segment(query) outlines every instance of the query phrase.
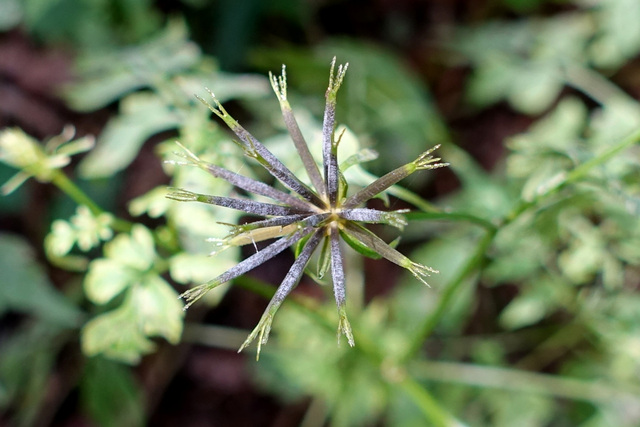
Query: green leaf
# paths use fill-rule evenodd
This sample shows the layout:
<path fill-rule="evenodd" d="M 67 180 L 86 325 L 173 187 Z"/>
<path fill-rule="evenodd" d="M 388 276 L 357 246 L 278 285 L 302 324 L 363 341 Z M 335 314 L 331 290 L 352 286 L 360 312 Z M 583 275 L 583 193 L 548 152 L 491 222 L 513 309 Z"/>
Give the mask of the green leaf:
<path fill-rule="evenodd" d="M 141 391 L 129 369 L 119 364 L 102 358 L 97 357 L 88 360 L 85 367 L 80 388 L 81 401 L 83 409 L 98 426 L 105 427 L 130 427 L 143 426 L 145 416 L 144 405 Z"/>
<path fill-rule="evenodd" d="M 595 13 L 596 22 L 598 27 L 598 33 L 590 47 L 591 56 L 598 67 L 605 67 L 609 68 L 622 66 L 626 60 L 636 55 L 640 49 L 640 29 L 636 24 L 640 19 L 640 4 L 634 0 L 618 0 L 599 3 Z"/>
<path fill-rule="evenodd" d="M 3 411 L 4 422 L 17 427 L 28 427 L 36 425 L 38 417 L 48 401 L 48 392 L 51 378 L 55 370 L 56 358 L 61 346 L 66 342 L 65 335 L 69 333 L 58 326 L 44 319 L 17 330 L 10 336 L 4 337 L 0 354 L 0 407 Z M 10 406 L 12 411 L 6 411 Z"/>
<path fill-rule="evenodd" d="M 137 324 L 141 327 L 144 334 L 148 336 L 162 336 L 175 345 L 179 341 L 182 331 L 182 320 L 184 316 L 183 303 L 178 299 L 178 295 L 168 283 L 158 276 L 153 274 L 148 274 L 132 291 L 132 303 L 136 305 L 138 320 Z"/>
<path fill-rule="evenodd" d="M 139 362 L 141 356 L 154 350 L 155 346 L 145 335 L 139 325 L 138 309 L 129 294 L 121 306 L 116 309 L 100 315 L 87 322 L 81 332 L 82 351 L 88 356 L 103 354 L 107 357 L 127 363 L 134 364 Z"/>
<path fill-rule="evenodd" d="M 145 213 L 153 218 L 157 218 L 165 214 L 173 202 L 165 196 L 169 193 L 168 187 L 164 186 L 160 186 L 132 200 L 129 204 L 128 209 L 130 214 L 134 216 L 139 216 Z"/>
<path fill-rule="evenodd" d="M 470 80 L 467 94 L 470 101 L 479 106 L 486 106 L 504 99 L 508 101 L 514 109 L 530 114 L 538 114 L 550 107 L 559 94 L 565 83 L 566 76 L 565 71 L 568 64 L 582 65 L 586 60 L 586 46 L 593 35 L 592 17 L 585 13 L 563 13 L 545 19 L 487 23 L 470 29 L 459 29 L 455 45 L 471 62 L 475 68 Z"/>
<path fill-rule="evenodd" d="M 507 305 L 500 315 L 500 324 L 508 330 L 512 330 L 528 326 L 535 324 L 556 310 L 560 307 L 569 307 L 574 301 L 575 296 L 559 278 L 546 275 L 538 277 L 525 287 L 518 296 Z"/>
<path fill-rule="evenodd" d="M 538 294 L 530 293 L 529 294 L 520 296 L 511 302 L 502 312 L 500 316 L 500 324 L 508 330 L 512 330 L 531 325 L 536 323 L 546 316 L 547 312 L 546 301 Z"/>
<path fill-rule="evenodd" d="M 564 86 L 564 81 L 562 77 L 562 73 L 554 66 L 543 61 L 540 63 L 528 64 L 517 72 L 517 78 L 513 80 L 513 85 L 507 99 L 512 106 L 517 110 L 527 114 L 534 115 L 542 112 L 549 108 L 557 98 Z"/>
<path fill-rule="evenodd" d="M 23 17 L 23 10 L 20 0 L 0 0 L 0 31 L 5 32 L 18 25 L 21 21 Z"/>
<path fill-rule="evenodd" d="M 98 245 L 103 240 L 108 240 L 114 235 L 110 225 L 113 219 L 112 215 L 105 213 L 95 217 L 86 206 L 78 206 L 76 213 L 69 222 L 62 220 L 57 220 L 53 222 L 51 232 L 45 237 L 45 250 L 50 257 L 57 258 L 63 257 L 69 253 L 74 245 L 77 244 L 79 249 L 86 252 Z"/>
<path fill-rule="evenodd" d="M 219 256 L 212 257 L 204 254 L 194 254 L 182 252 L 170 258 L 170 270 L 171 278 L 177 282 L 182 284 L 197 283 L 203 283 L 231 268 L 237 263 L 237 257 L 233 256 L 229 256 L 225 257 Z M 232 248 L 226 251 L 238 252 Z M 223 294 L 215 293 L 218 296 Z"/>
<path fill-rule="evenodd" d="M 72 327 L 76 325 L 82 313 L 76 307 L 59 292 L 49 280 L 43 268 L 36 261 L 34 252 L 27 242 L 20 237 L 8 234 L 0 234 L 0 272 L 0 313 L 11 310 L 27 313 L 58 325 Z"/>
<path fill-rule="evenodd" d="M 125 49 L 110 51 L 90 52 L 78 61 L 78 73 L 81 77 L 81 81 L 66 88 L 64 95 L 71 107 L 79 111 L 91 111 L 101 108 L 135 90 L 152 86 L 172 75 L 185 71 L 197 64 L 200 59 L 200 51 L 194 43 L 188 41 L 186 27 L 180 21 L 171 21 L 164 31 L 151 41 Z"/>
<path fill-rule="evenodd" d="M 69 222 L 62 220 L 57 220 L 52 223 L 52 230 L 45 239 L 45 248 L 48 254 L 58 257 L 62 257 L 71 251 L 76 241 L 76 237 L 75 232 Z"/>
<path fill-rule="evenodd" d="M 127 288 L 133 285 L 139 280 L 140 272 L 128 267 L 124 266 L 118 262 L 110 259 L 98 259 L 91 262 L 84 284 L 84 288 L 88 298 L 96 304 L 104 304 L 108 302 Z"/>
<path fill-rule="evenodd" d="M 153 236 L 147 228 L 139 224 L 132 226 L 131 235 L 125 234 L 121 234 L 105 245 L 104 252 L 106 257 L 114 260 L 124 265 L 143 272 L 150 268 L 155 260 L 156 256 L 154 247 Z"/>
<path fill-rule="evenodd" d="M 143 144 L 152 136 L 160 132 L 178 127 L 182 120 L 181 116 L 159 96 L 154 94 L 141 92 L 129 96 L 123 100 L 120 107 L 121 114 L 109 122 L 97 142 L 96 148 L 79 164 L 79 172 L 83 178 L 101 178 L 108 177 L 125 168 L 133 161 Z"/>

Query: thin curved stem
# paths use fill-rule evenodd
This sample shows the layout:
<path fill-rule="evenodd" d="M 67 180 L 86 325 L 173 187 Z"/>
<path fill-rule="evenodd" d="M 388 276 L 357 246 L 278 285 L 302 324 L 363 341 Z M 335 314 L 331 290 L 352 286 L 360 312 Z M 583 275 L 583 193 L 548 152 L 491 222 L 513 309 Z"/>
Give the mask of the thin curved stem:
<path fill-rule="evenodd" d="M 493 232 L 497 229 L 495 225 L 489 221 L 480 217 L 470 214 L 458 212 L 447 212 L 443 211 L 437 212 L 417 212 L 415 211 L 404 214 L 405 218 L 409 221 L 416 220 L 439 220 L 439 219 L 457 222 L 468 222 L 479 226 L 490 232 Z"/>
<path fill-rule="evenodd" d="M 449 305 L 463 283 L 473 272 L 480 268 L 485 258 L 485 253 L 493 241 L 496 231 L 487 232 L 477 246 L 472 256 L 445 289 L 442 293 L 434 311 L 428 316 L 424 320 L 417 330 L 406 351 L 401 360 L 406 361 L 418 352 L 422 346 L 424 342 L 433 331 L 446 312 Z"/>
<path fill-rule="evenodd" d="M 70 179 L 61 171 L 57 170 L 51 181 L 51 182 L 78 204 L 87 206 L 94 216 L 97 216 L 107 212 L 99 206 Z M 122 232 L 127 232 L 131 230 L 132 224 L 129 222 L 115 217 L 110 225 L 114 230 Z"/>
<path fill-rule="evenodd" d="M 442 407 L 426 388 L 422 386 L 413 378 L 407 376 L 398 383 L 399 388 L 403 390 L 417 405 L 428 420 L 432 426 L 441 427 L 461 427 L 466 425 L 455 418 L 445 410 Z"/>
<path fill-rule="evenodd" d="M 640 405 L 640 388 L 625 389 L 618 384 L 605 384 L 600 381 L 593 381 L 525 371 L 492 366 L 484 366 L 453 362 L 443 362 L 422 360 L 412 364 L 411 371 L 416 375 L 426 380 L 433 381 L 456 383 L 485 388 L 496 388 L 521 392 L 534 393 L 595 403 L 613 403 L 628 402 L 632 407 Z"/>

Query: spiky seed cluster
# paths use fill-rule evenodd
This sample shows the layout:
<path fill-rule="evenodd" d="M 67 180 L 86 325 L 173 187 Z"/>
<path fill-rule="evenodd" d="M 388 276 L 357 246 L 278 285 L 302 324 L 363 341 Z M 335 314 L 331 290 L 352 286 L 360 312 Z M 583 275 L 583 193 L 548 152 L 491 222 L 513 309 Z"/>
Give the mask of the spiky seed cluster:
<path fill-rule="evenodd" d="M 216 252 L 228 247 L 250 244 L 269 239 L 277 239 L 238 264 L 219 276 L 182 294 L 187 308 L 210 290 L 247 272 L 274 257 L 290 246 L 303 242 L 302 249 L 270 302 L 258 324 L 241 347 L 240 352 L 258 336 L 258 357 L 261 346 L 267 342 L 274 315 L 286 297 L 298 283 L 314 251 L 322 244 L 321 258 L 318 269 L 318 277 L 322 277 L 330 269 L 339 317 L 338 340 L 343 333 L 352 347 L 355 341 L 347 318 L 345 280 L 340 242 L 341 235 L 346 242 L 362 251 L 374 253 L 408 270 L 419 280 L 426 284 L 425 277 L 437 270 L 411 261 L 362 225 L 362 223 L 377 223 L 386 224 L 402 229 L 406 223 L 401 211 L 390 212 L 358 207 L 414 172 L 448 166 L 432 155 L 437 146 L 425 152 L 415 160 L 388 173 L 352 195 L 347 196 L 347 185 L 338 166 L 337 150 L 340 139 L 335 136 L 335 114 L 337 93 L 344 79 L 348 64 L 338 66 L 336 73 L 334 57 L 331 65 L 329 85 L 325 95 L 326 103 L 323 122 L 322 155 L 322 172 L 314 159 L 299 128 L 287 98 L 286 73 L 283 65 L 281 77 L 270 74 L 271 85 L 278 98 L 285 123 L 309 178 L 310 186 L 299 179 L 262 144 L 230 116 L 210 90 L 214 105 L 198 98 L 234 132 L 245 155 L 254 159 L 292 193 L 287 193 L 253 179 L 203 161 L 183 146 L 184 153 L 178 154 L 186 160 L 172 163 L 198 167 L 248 192 L 272 199 L 276 203 L 267 203 L 246 199 L 204 195 L 177 188 L 166 196 L 177 201 L 194 201 L 231 208 L 267 218 L 246 225 L 232 225 L 229 234 L 222 239 L 213 239 L 216 243 Z"/>

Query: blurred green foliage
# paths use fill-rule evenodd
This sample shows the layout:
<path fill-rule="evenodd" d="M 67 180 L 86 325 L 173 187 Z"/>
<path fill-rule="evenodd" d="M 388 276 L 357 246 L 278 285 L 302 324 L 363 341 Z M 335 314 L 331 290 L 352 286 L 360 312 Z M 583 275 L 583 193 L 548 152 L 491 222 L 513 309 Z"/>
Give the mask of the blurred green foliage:
<path fill-rule="evenodd" d="M 523 425 L 636 426 L 639 422 L 640 300 L 637 289 L 640 260 L 640 197 L 638 161 L 640 103 L 616 83 L 615 76 L 640 52 L 640 4 L 633 0 L 550 2 L 542 0 L 503 0 L 502 6 L 519 14 L 519 19 L 486 21 L 455 29 L 439 42 L 450 59 L 469 68 L 463 109 L 479 111 L 499 104 L 531 117 L 533 125 L 505 141 L 506 154 L 489 173 L 457 146 L 426 85 L 394 52 L 361 40 L 328 38 L 309 49 L 290 46 L 254 50 L 249 61 L 260 70 L 278 70 L 286 62 L 290 78 L 290 99 L 301 128 L 317 151 L 327 65 L 333 54 L 350 63 L 350 72 L 339 101 L 338 120 L 349 125 L 344 141 L 345 157 L 371 147 L 382 154 L 370 167 L 376 173 L 389 170 L 439 142 L 461 186 L 432 204 L 405 189 L 395 188 L 388 194 L 416 206 L 402 241 L 411 243 L 412 258 L 441 270 L 427 290 L 403 276 L 391 293 L 363 304 L 365 279 L 358 258 L 346 251 L 353 305 L 349 307 L 357 348 L 335 347 L 335 311 L 331 305 L 301 297 L 284 304 L 260 363 L 251 366 L 258 384 L 286 402 L 311 397 L 308 416 L 338 426 L 370 425 L 377 422 L 395 426 L 440 425 L 506 426 Z M 127 203 L 132 222 L 107 212 L 82 191 L 81 180 L 110 179 L 130 166 L 146 142 L 154 137 L 158 162 L 176 159 L 175 138 L 206 161 L 262 179 L 267 178 L 242 160 L 238 148 L 193 96 L 210 86 L 222 102 L 232 101 L 247 117 L 248 126 L 293 170 L 300 169 L 264 76 L 225 72 L 191 40 L 185 20 L 163 16 L 150 1 L 0 0 L 0 31 L 20 26 L 41 42 L 65 44 L 77 53 L 75 81 L 60 90 L 69 108 L 83 114 L 109 107 L 114 113 L 77 169 L 78 182 L 68 179 L 70 156 L 88 148 L 84 139 L 74 141 L 69 131 L 42 144 L 16 128 L 1 131 L 0 159 L 20 173 L 6 188 L 14 189 L 30 176 L 57 186 L 80 206 L 71 217 L 54 221 L 43 245 L 49 263 L 78 273 L 57 289 L 31 244 L 19 235 L 0 234 L 0 309 L 5 316 L 18 314 L 28 319 L 2 338 L 0 357 L 0 406 L 17 426 L 41 425 L 46 386 L 59 367 L 59 355 L 80 338 L 83 351 L 79 389 L 81 410 L 99 426 L 145 424 L 144 395 L 130 366 L 156 350 L 162 339 L 177 345 L 185 323 L 176 290 L 211 279 L 237 262 L 239 254 L 229 249 L 209 259 L 207 238 L 222 236 L 241 216 L 226 209 L 168 202 L 164 185 Z M 208 194 L 228 195 L 234 188 L 197 169 L 164 164 L 172 185 Z M 267 296 L 272 288 L 253 279 L 239 278 L 237 284 Z M 364 183 L 372 176 L 359 164 L 348 171 L 350 181 Z M 547 4 L 570 4 L 553 14 L 533 14 Z M 240 21 L 254 23 L 261 6 L 253 4 Z M 228 64 L 250 44 L 244 37 L 237 51 L 226 51 Z M 224 297 L 224 287 L 206 297 L 212 307 Z M 223 17 L 234 13 L 231 2 L 219 2 Z M 419 191 L 426 183 L 414 180 L 406 185 Z M 197 10 L 206 2 L 184 1 Z M 153 228 L 144 216 L 160 219 Z"/>

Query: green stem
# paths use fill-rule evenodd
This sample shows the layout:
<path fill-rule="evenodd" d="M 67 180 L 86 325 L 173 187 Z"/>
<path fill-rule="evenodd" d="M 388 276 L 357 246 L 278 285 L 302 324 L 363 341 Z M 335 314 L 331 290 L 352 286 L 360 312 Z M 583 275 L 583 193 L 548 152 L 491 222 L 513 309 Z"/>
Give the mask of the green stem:
<path fill-rule="evenodd" d="M 484 228 L 490 232 L 496 232 L 496 226 L 490 222 L 484 219 L 471 214 L 455 212 L 449 212 L 442 211 L 438 212 L 410 212 L 403 215 L 410 221 L 415 220 L 436 220 L 441 219 L 451 221 L 469 222 Z"/>
<path fill-rule="evenodd" d="M 563 185 L 573 183 L 587 175 L 590 170 L 598 166 L 603 164 L 623 151 L 640 141 L 640 129 L 637 129 L 618 143 L 610 147 L 595 157 L 583 163 L 575 168 L 567 174 L 565 181 Z"/>
<path fill-rule="evenodd" d="M 566 83 L 571 86 L 582 92 L 596 102 L 602 105 L 609 104 L 613 98 L 635 106 L 637 109 L 637 101 L 601 74 L 591 69 L 578 65 L 567 65 L 564 70 Z"/>
<path fill-rule="evenodd" d="M 70 179 L 65 175 L 62 171 L 58 170 L 50 181 L 79 205 L 87 206 L 94 216 L 97 216 L 106 212 L 100 207 Z M 127 232 L 131 230 L 132 224 L 129 222 L 118 218 L 114 218 L 111 225 L 114 230 L 122 232 Z"/>
<path fill-rule="evenodd" d="M 233 328 L 218 326 L 214 325 L 193 323 L 185 323 L 184 331 L 181 339 L 182 342 L 191 343 L 229 350 L 236 351 L 242 344 L 246 338 L 246 331 Z"/>
<path fill-rule="evenodd" d="M 417 376 L 426 380 L 464 384 L 484 388 L 494 388 L 547 395 L 596 403 L 617 403 L 626 402 L 636 408 L 640 403 L 640 390 L 636 388 L 629 390 L 623 390 L 621 386 L 604 384 L 600 381 L 584 380 L 531 372 L 521 371 L 506 368 L 450 362 L 440 362 L 423 360 L 412 364 L 411 371 Z"/>
<path fill-rule="evenodd" d="M 446 310 L 459 289 L 466 279 L 477 269 L 481 266 L 485 258 L 485 253 L 495 237 L 496 231 L 495 229 L 491 232 L 487 232 L 477 246 L 473 254 L 467 262 L 441 294 L 440 298 L 434 311 L 428 316 L 424 320 L 417 330 L 406 351 L 401 360 L 406 361 L 418 352 L 425 341 L 445 314 Z"/>
<path fill-rule="evenodd" d="M 62 172 L 58 170 L 51 181 L 62 191 L 72 199 L 79 205 L 84 205 L 88 207 L 94 216 L 97 216 L 105 212 L 72 181 Z"/>
<path fill-rule="evenodd" d="M 563 326 L 553 333 L 549 334 L 546 339 L 530 351 L 522 358 L 513 364 L 514 367 L 521 369 L 533 371 L 538 371 L 542 370 L 567 353 L 584 341 L 585 333 L 585 327 L 577 321 Z"/>
<path fill-rule="evenodd" d="M 438 427 L 445 427 L 462 426 L 466 425 L 456 419 L 447 412 L 441 406 L 425 388 L 420 385 L 417 381 L 407 375 L 405 378 L 398 383 L 399 388 L 405 392 L 417 405 L 425 416 L 430 421 L 430 425 Z"/>
<path fill-rule="evenodd" d="M 274 296 L 276 289 L 265 282 L 259 280 L 246 275 L 243 275 L 233 280 L 233 284 L 241 287 L 255 294 L 263 297 L 266 299 L 270 299 Z"/>

